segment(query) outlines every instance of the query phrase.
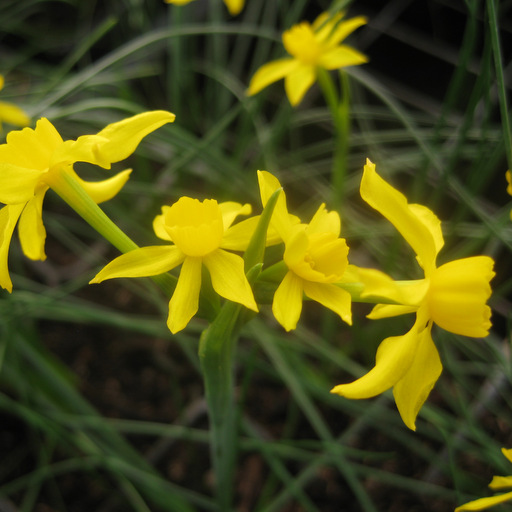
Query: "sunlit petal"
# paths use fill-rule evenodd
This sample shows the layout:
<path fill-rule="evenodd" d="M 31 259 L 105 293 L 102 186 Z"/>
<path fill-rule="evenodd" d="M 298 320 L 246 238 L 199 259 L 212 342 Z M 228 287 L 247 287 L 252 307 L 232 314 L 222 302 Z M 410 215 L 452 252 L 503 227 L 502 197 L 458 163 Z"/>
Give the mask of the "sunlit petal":
<path fill-rule="evenodd" d="M 296 69 L 299 64 L 295 59 L 289 58 L 284 58 L 267 63 L 260 67 L 253 76 L 250 82 L 247 92 L 248 95 L 252 95 L 256 94 L 271 84 L 283 78 Z"/>
<path fill-rule="evenodd" d="M 150 246 L 136 249 L 121 255 L 105 266 L 89 283 L 99 283 L 107 279 L 126 277 L 142 277 L 158 275 L 167 272 L 182 263 L 185 257 L 177 247 L 165 245 L 167 246 Z"/>
<path fill-rule="evenodd" d="M 228 202 L 224 202 L 219 204 L 219 206 L 222 216 L 224 230 L 228 229 L 239 215 L 247 215 L 251 214 L 252 210 L 252 206 L 249 204 L 242 204 L 235 202 L 230 201 Z"/>
<path fill-rule="evenodd" d="M 341 228 L 341 220 L 338 212 L 326 210 L 325 205 L 322 203 L 309 223 L 306 229 L 308 234 L 317 233 L 333 233 L 334 235 L 339 236 Z"/>
<path fill-rule="evenodd" d="M 173 295 L 169 303 L 169 313 L 167 323 L 169 330 L 174 334 L 185 328 L 198 309 L 199 296 L 201 285 L 201 269 L 202 265 L 201 258 L 186 257 L 181 268 L 177 285 Z"/>
<path fill-rule="evenodd" d="M 0 203 L 9 204 L 23 203 L 28 201 L 34 196 L 36 188 L 41 178 L 47 171 L 30 168 L 25 168 L 2 161 L 0 164 Z"/>
<path fill-rule="evenodd" d="M 489 485 L 490 488 L 494 490 L 500 490 L 512 487 L 512 476 L 493 476 L 493 478 L 490 484 Z"/>
<path fill-rule="evenodd" d="M 21 126 L 19 127 L 27 126 L 31 120 L 23 110 L 14 104 L 0 101 L 0 121 L 8 123 L 15 126 Z"/>
<path fill-rule="evenodd" d="M 301 65 L 285 76 L 285 90 L 288 98 L 292 106 L 295 106 L 301 102 L 304 96 L 314 83 L 316 79 L 315 66 Z"/>
<path fill-rule="evenodd" d="M 394 385 L 393 392 L 396 404 L 400 414 L 406 426 L 415 431 L 415 424 L 416 418 L 420 410 L 438 379 L 442 371 L 442 366 L 437 348 L 435 346 L 430 333 L 431 329 L 429 327 L 420 332 L 414 358 L 406 374 Z"/>
<path fill-rule="evenodd" d="M 443 242 L 437 217 L 425 207 L 409 205 L 404 195 L 390 185 L 376 173 L 374 164 L 367 160 L 365 167 L 360 189 L 362 198 L 392 223 L 413 249 L 417 256 L 427 275 L 435 268 L 435 260 Z"/>
<path fill-rule="evenodd" d="M 224 2 L 232 16 L 238 15 L 242 10 L 244 6 L 244 1 L 246 0 L 224 0 Z"/>
<path fill-rule="evenodd" d="M 346 291 L 330 283 L 318 283 L 306 281 L 303 281 L 303 287 L 305 295 L 311 299 L 319 303 L 338 314 L 343 321 L 352 326 L 351 301 L 351 295 Z"/>
<path fill-rule="evenodd" d="M 220 249 L 204 257 L 203 261 L 210 274 L 213 288 L 218 294 L 227 299 L 241 304 L 250 309 L 258 312 L 258 307 L 254 299 L 253 293 L 244 272 L 244 260 L 239 256 Z"/>
<path fill-rule="evenodd" d="M 504 456 L 512 463 L 512 449 L 501 448 L 503 449 L 501 450 Z"/>
<path fill-rule="evenodd" d="M 358 17 L 351 18 L 345 21 L 340 22 L 335 25 L 334 30 L 325 23 L 323 30 L 325 33 L 329 28 L 329 32 L 325 38 L 318 30 L 317 32 L 318 36 L 323 38 L 331 47 L 340 43 L 359 27 L 367 23 L 367 18 L 363 16 L 356 16 Z"/>
<path fill-rule="evenodd" d="M 13 231 L 25 205 L 23 204 L 19 204 L 15 205 L 7 205 L 0 209 L 0 286 L 12 293 L 12 282 L 9 275 L 8 266 L 8 253 Z"/>
<path fill-rule="evenodd" d="M 415 325 L 406 335 L 387 338 L 381 342 L 377 351 L 375 367 L 366 374 L 352 383 L 339 385 L 333 388 L 330 392 L 352 399 L 360 399 L 369 398 L 380 394 L 394 386 L 405 374 L 408 370 L 414 358 L 418 342 L 418 328 Z"/>
<path fill-rule="evenodd" d="M 373 320 L 387 318 L 416 312 L 418 308 L 415 306 L 410 306 L 387 304 L 377 304 L 366 317 Z"/>
<path fill-rule="evenodd" d="M 18 231 L 23 252 L 27 257 L 33 260 L 46 260 L 45 249 L 46 231 L 42 219 L 42 206 L 47 187 L 38 192 L 26 205 L 20 217 L 18 227 Z"/>
<path fill-rule="evenodd" d="M 319 66 L 320 66 L 328 70 L 332 70 L 356 65 L 360 65 L 368 62 L 368 57 L 360 52 L 348 46 L 342 45 L 332 49 L 322 55 L 319 60 Z"/>
<path fill-rule="evenodd" d="M 157 236 L 162 239 L 168 241 L 172 241 L 171 237 L 165 227 L 165 218 L 171 207 L 169 206 L 162 206 L 162 214 L 156 216 L 153 222 L 153 228 Z"/>
<path fill-rule="evenodd" d="M 288 331 L 295 329 L 300 317 L 302 307 L 303 291 L 302 280 L 292 272 L 288 272 L 274 294 L 272 309 L 274 315 L 277 321 Z"/>

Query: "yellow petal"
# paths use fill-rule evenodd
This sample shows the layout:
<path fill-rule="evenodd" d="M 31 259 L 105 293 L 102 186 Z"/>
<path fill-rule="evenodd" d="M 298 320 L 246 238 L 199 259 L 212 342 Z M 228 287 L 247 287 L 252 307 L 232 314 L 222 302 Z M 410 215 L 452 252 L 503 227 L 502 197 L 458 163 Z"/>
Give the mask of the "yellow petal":
<path fill-rule="evenodd" d="M 44 261 L 46 257 L 44 249 L 45 245 L 46 233 L 42 220 L 42 206 L 47 187 L 38 192 L 26 205 L 20 217 L 18 227 L 18 231 L 23 252 L 27 257 L 33 260 L 39 260 Z"/>
<path fill-rule="evenodd" d="M 156 216 L 153 222 L 153 228 L 157 236 L 162 239 L 168 241 L 172 241 L 172 240 L 165 226 L 165 218 L 171 207 L 169 206 L 162 206 L 162 214 Z"/>
<path fill-rule="evenodd" d="M 447 263 L 436 269 L 432 276 L 428 297 L 428 304 L 431 317 L 437 325 L 448 331 L 458 334 L 474 337 L 486 337 L 491 326 L 491 309 L 485 304 L 491 294 L 490 281 L 494 275 L 493 269 L 494 261 L 488 256 L 478 256 L 457 260 Z"/>
<path fill-rule="evenodd" d="M 228 9 L 231 15 L 234 16 L 240 13 L 244 6 L 244 0 L 224 0 L 224 2 Z"/>
<path fill-rule="evenodd" d="M 375 367 L 366 374 L 352 383 L 339 385 L 333 388 L 330 392 L 335 393 L 350 399 L 363 399 L 372 397 L 382 393 L 392 387 L 404 376 L 413 360 L 418 343 L 418 330 L 416 324 L 406 335 L 387 338 L 381 342 L 377 351 Z"/>
<path fill-rule="evenodd" d="M 108 139 L 108 143 L 102 144 L 99 148 L 99 152 L 105 160 L 112 163 L 117 162 L 126 158 L 133 153 L 140 142 L 145 136 L 167 123 L 173 122 L 176 116 L 170 112 L 158 110 L 159 111 L 151 111 L 142 113 L 109 125 L 99 132 L 97 136 Z"/>
<path fill-rule="evenodd" d="M 299 63 L 294 59 L 286 58 L 273 61 L 263 65 L 255 73 L 250 82 L 247 92 L 249 96 L 256 94 L 271 84 L 283 78 L 296 69 Z"/>
<path fill-rule="evenodd" d="M 438 379 L 442 371 L 442 366 L 437 348 L 435 346 L 430 333 L 431 329 L 429 327 L 420 332 L 418 338 L 418 342 L 413 360 L 405 375 L 394 385 L 393 392 L 396 404 L 402 419 L 408 428 L 415 430 L 415 424 L 416 418 L 420 410 Z"/>
<path fill-rule="evenodd" d="M 283 327 L 287 331 L 295 329 L 300 317 L 302 307 L 303 291 L 302 280 L 291 271 L 287 273 L 274 294 L 272 309 L 274 315 L 276 319 Z"/>
<path fill-rule="evenodd" d="M 503 449 L 501 450 L 504 456 L 511 462 L 512 462 L 512 449 L 501 448 Z"/>
<path fill-rule="evenodd" d="M 367 203 L 378 211 L 392 223 L 413 249 L 426 273 L 430 273 L 435 267 L 436 256 L 443 244 L 439 221 L 433 212 L 424 207 L 415 205 L 409 205 L 404 195 L 390 185 L 377 174 L 373 163 L 368 160 L 365 166 L 360 189 L 361 196 Z"/>
<path fill-rule="evenodd" d="M 165 2 L 169 4 L 180 5 L 185 5 L 189 3 L 194 0 L 164 0 Z"/>
<path fill-rule="evenodd" d="M 213 288 L 219 295 L 231 301 L 239 303 L 252 310 L 258 311 L 258 307 L 254 299 L 253 293 L 244 272 L 244 260 L 239 256 L 220 249 L 219 249 L 204 257 L 203 261 L 210 274 Z"/>
<path fill-rule="evenodd" d="M 493 476 L 493 478 L 490 484 L 489 485 L 490 488 L 494 490 L 501 490 L 507 488 L 511 488 L 512 486 L 512 476 Z"/>
<path fill-rule="evenodd" d="M 64 166 L 78 162 L 85 162 L 100 166 L 104 168 L 110 168 L 110 162 L 100 151 L 100 147 L 108 143 L 108 139 L 94 135 L 86 135 L 78 137 L 77 141 L 69 140 L 65 141 L 55 150 L 51 156 L 49 166 L 59 171 Z"/>
<path fill-rule="evenodd" d="M 351 303 L 351 295 L 346 291 L 330 283 L 318 283 L 303 281 L 304 294 L 311 299 L 319 303 L 338 314 L 343 321 L 352 326 Z"/>
<path fill-rule="evenodd" d="M 0 164 L 0 203 L 9 204 L 14 204 L 27 202 L 34 196 L 36 188 L 42 177 L 46 171 L 32 168 L 27 168 L 21 167 L 2 161 Z"/>
<path fill-rule="evenodd" d="M 245 251 L 257 226 L 260 216 L 254 216 L 232 225 L 224 234 L 221 245 L 221 248 L 229 250 L 240 251 Z"/>
<path fill-rule="evenodd" d="M 0 102 L 0 121 L 8 123 L 12 125 L 18 126 L 22 127 L 30 124 L 30 119 L 27 115 L 22 109 L 13 104 L 4 102 Z"/>
<path fill-rule="evenodd" d="M 415 306 L 409 306 L 386 304 L 377 304 L 367 316 L 367 318 L 374 320 L 392 317 L 416 312 L 418 308 Z"/>
<path fill-rule="evenodd" d="M 172 297 L 169 303 L 169 313 L 167 323 L 169 330 L 174 334 L 185 328 L 191 319 L 197 313 L 201 283 L 201 271 L 202 263 L 201 258 L 190 257 L 186 257 L 183 263 L 176 288 Z"/>
<path fill-rule="evenodd" d="M 341 230 L 341 220 L 337 211 L 327 211 L 323 203 L 318 209 L 309 223 L 306 229 L 308 234 L 317 233 L 324 233 L 328 232 L 332 233 L 338 237 Z"/>
<path fill-rule="evenodd" d="M 82 187 L 93 200 L 98 204 L 109 200 L 117 194 L 128 180 L 132 170 L 128 169 L 120 172 L 114 176 L 108 179 L 95 182 L 89 182 L 81 179 L 72 169 L 68 169 L 67 172 L 73 175 L 74 178 L 80 183 Z"/>
<path fill-rule="evenodd" d="M 503 494 L 492 497 L 482 498 L 469 502 L 463 505 L 456 508 L 454 512 L 473 511 L 479 511 L 487 509 L 494 506 L 508 501 L 512 499 L 512 491 L 507 493 Z"/>
<path fill-rule="evenodd" d="M 319 59 L 318 65 L 328 70 L 338 69 L 350 66 L 360 65 L 368 62 L 368 57 L 360 52 L 348 46 L 343 45 L 332 49 L 322 55 Z"/>
<path fill-rule="evenodd" d="M 271 221 L 271 225 L 277 232 L 284 242 L 292 233 L 292 228 L 295 223 L 295 218 L 289 215 L 286 204 L 286 197 L 284 191 L 282 191 L 279 196 L 275 207 L 273 213 Z M 258 180 L 262 204 L 264 208 L 271 196 L 275 191 L 282 188 L 280 183 L 277 178 L 267 171 L 258 171 Z"/>
<path fill-rule="evenodd" d="M 120 278 L 144 277 L 158 275 L 167 272 L 182 263 L 185 257 L 176 246 L 166 246 L 152 246 L 135 249 L 118 257 L 105 266 L 90 282 L 90 284 L 99 283 L 107 279 Z"/>
<path fill-rule="evenodd" d="M 224 230 L 228 229 L 239 215 L 247 215 L 251 214 L 252 210 L 252 206 L 249 204 L 242 204 L 235 202 L 228 202 L 219 203 L 219 206 L 222 216 Z"/>
<path fill-rule="evenodd" d="M 5 81 L 4 76 L 0 74 L 0 90 L 2 90 L 4 86 Z"/>
<path fill-rule="evenodd" d="M 302 100 L 306 93 L 314 83 L 316 79 L 315 67 L 308 65 L 300 65 L 285 77 L 285 90 L 288 98 L 292 106 L 298 105 Z"/>
<path fill-rule="evenodd" d="M 315 30 L 317 37 L 326 43 L 331 47 L 337 45 L 358 28 L 367 23 L 367 18 L 363 16 L 354 17 L 345 21 L 339 22 L 335 15 L 330 22 L 326 23 L 320 17 L 314 22 L 313 27 Z"/>
<path fill-rule="evenodd" d="M 507 189 L 508 194 L 512 195 L 512 178 L 511 171 L 509 170 L 507 170 L 505 176 L 508 184 L 507 187 L 506 191 Z"/>
<path fill-rule="evenodd" d="M 23 204 L 19 204 L 15 205 L 7 205 L 0 209 L 0 286 L 12 293 L 12 282 L 9 275 L 8 266 L 8 253 L 13 231 L 25 205 Z"/>

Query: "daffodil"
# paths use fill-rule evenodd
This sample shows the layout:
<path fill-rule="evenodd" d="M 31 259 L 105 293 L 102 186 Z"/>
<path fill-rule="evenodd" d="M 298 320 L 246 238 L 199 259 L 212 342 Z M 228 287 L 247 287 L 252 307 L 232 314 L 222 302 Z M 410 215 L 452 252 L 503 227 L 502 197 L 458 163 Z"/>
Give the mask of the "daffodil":
<path fill-rule="evenodd" d="M 294 106 L 300 103 L 306 93 L 315 82 L 318 68 L 330 70 L 367 63 L 367 57 L 355 49 L 340 43 L 351 33 L 366 22 L 366 18 L 361 16 L 343 21 L 343 13 L 338 13 L 330 18 L 328 13 L 322 13 L 312 25 L 308 22 L 303 22 L 284 32 L 282 38 L 283 44 L 290 57 L 277 60 L 266 64 L 257 70 L 250 82 L 248 90 L 248 95 L 254 95 L 269 85 L 283 78 L 285 79 L 285 90 L 290 103 Z"/>
<path fill-rule="evenodd" d="M 506 173 L 506 179 L 508 184 L 507 187 L 507 191 L 512 197 L 512 177 L 511 172 L 509 169 Z M 511 221 L 512 219 L 512 209 L 510 213 Z"/>
<path fill-rule="evenodd" d="M 360 399 L 372 397 L 392 388 L 397 407 L 405 424 L 414 431 L 416 417 L 442 371 L 442 365 L 431 335 L 431 330 L 434 323 L 446 330 L 454 333 L 472 337 L 485 337 L 491 326 L 490 317 L 492 312 L 486 303 L 491 294 L 490 281 L 494 275 L 492 258 L 485 256 L 470 257 L 453 261 L 437 267 L 436 262 L 437 256 L 444 243 L 439 219 L 426 207 L 415 204 L 409 204 L 404 196 L 381 178 L 376 172 L 375 165 L 367 160 L 360 189 L 362 198 L 391 222 L 414 250 L 425 275 L 424 279 L 411 282 L 399 282 L 380 280 L 377 294 L 399 304 L 377 304 L 368 317 L 375 319 L 399 315 L 412 312 L 416 313 L 416 322 L 406 335 L 386 338 L 378 348 L 375 367 L 361 378 L 351 383 L 337 386 L 331 391 L 347 398 Z M 368 294 L 375 293 L 369 286 Z"/>
<path fill-rule="evenodd" d="M 182 264 L 177 285 L 169 304 L 169 312 L 167 324 L 171 332 L 175 333 L 185 328 L 197 311 L 200 291 L 202 266 L 206 267 L 210 275 L 213 288 L 221 296 L 231 301 L 239 303 L 252 310 L 259 311 L 251 289 L 244 272 L 244 263 L 241 256 L 228 252 L 225 248 L 233 250 L 245 250 L 248 240 L 247 236 L 238 237 L 230 232 L 230 226 L 238 215 L 251 213 L 251 206 L 232 202 L 218 204 L 216 200 L 210 199 L 201 201 L 187 197 L 183 197 L 171 206 L 163 206 L 161 215 L 156 216 L 153 225 L 154 231 L 158 237 L 172 244 L 139 248 L 122 255 L 112 261 L 97 274 L 91 283 L 98 283 L 106 279 L 122 277 L 142 277 L 163 274 Z"/>
<path fill-rule="evenodd" d="M 25 113 L 22 109 L 11 103 L 5 102 L 0 101 L 0 133 L 2 129 L 2 122 L 5 122 L 15 126 L 19 126 L 21 127 L 26 126 L 30 123 L 30 119 Z M 2 90 L 4 85 L 4 77 L 0 74 L 0 90 Z"/>
<path fill-rule="evenodd" d="M 512 491 L 508 492 L 491 497 L 481 498 L 467 503 L 456 508 L 454 512 L 473 511 L 478 511 L 487 509 L 499 504 L 512 500 Z M 512 476 L 494 476 L 489 486 L 493 490 L 500 490 L 512 488 Z M 508 449 L 502 448 L 503 455 L 512 463 L 512 449 Z"/>
<path fill-rule="evenodd" d="M 239 14 L 242 10 L 244 6 L 245 0 L 224 0 L 224 2 L 229 11 L 232 16 Z M 165 0 L 166 3 L 177 5 L 185 5 L 195 0 Z"/>
<path fill-rule="evenodd" d="M 97 203 L 105 201 L 117 194 L 127 180 L 131 171 L 125 170 L 106 180 L 98 182 L 87 182 L 79 178 L 73 169 L 74 162 L 86 162 L 110 169 L 111 163 L 124 159 L 133 152 L 143 137 L 164 124 L 174 120 L 174 115 L 163 110 L 140 114 L 109 125 L 97 134 L 79 137 L 76 141 L 70 140 L 64 141 L 54 126 L 44 117 L 37 122 L 35 129 L 27 128 L 9 133 L 5 144 L 0 145 L 0 203 L 6 204 L 0 211 L 0 286 L 12 292 L 12 284 L 8 269 L 8 251 L 14 229 L 17 223 L 23 253 L 29 258 L 35 260 L 44 260 L 46 256 L 44 250 L 46 234 L 42 219 L 42 206 L 45 194 L 50 187 L 60 194 L 64 179 L 72 180 Z"/>
<path fill-rule="evenodd" d="M 285 245 L 283 258 L 287 271 L 273 298 L 272 311 L 278 322 L 288 331 L 295 328 L 300 317 L 304 295 L 332 310 L 346 322 L 351 324 L 351 295 L 333 283 L 341 280 L 348 265 L 348 247 L 345 240 L 339 237 L 341 225 L 340 217 L 335 211 L 328 212 L 322 203 L 309 224 L 299 223 L 297 218 L 288 214 L 284 192 L 282 192 L 275 207 L 271 222 L 271 226 L 279 235 Z M 273 192 L 281 187 L 279 181 L 271 174 L 265 171 L 258 171 L 258 177 L 262 202 L 264 207 Z"/>

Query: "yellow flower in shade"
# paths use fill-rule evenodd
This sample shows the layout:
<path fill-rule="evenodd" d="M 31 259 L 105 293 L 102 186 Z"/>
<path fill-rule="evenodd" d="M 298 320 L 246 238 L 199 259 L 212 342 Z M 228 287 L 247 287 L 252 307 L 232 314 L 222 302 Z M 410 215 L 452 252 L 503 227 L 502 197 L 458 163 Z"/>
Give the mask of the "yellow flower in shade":
<path fill-rule="evenodd" d="M 270 62 L 259 68 L 251 80 L 248 90 L 248 95 L 254 95 L 269 85 L 283 78 L 285 79 L 285 90 L 290 103 L 294 106 L 300 103 L 306 93 L 315 82 L 318 68 L 330 70 L 366 63 L 368 58 L 358 51 L 348 46 L 340 44 L 348 35 L 366 22 L 366 18 L 361 16 L 343 21 L 343 15 L 339 13 L 329 18 L 329 13 L 322 13 L 313 24 L 303 22 L 284 32 L 282 37 L 283 45 L 291 58 L 285 58 Z"/>
<path fill-rule="evenodd" d="M 2 121 L 12 125 L 21 127 L 26 126 L 30 123 L 30 118 L 26 115 L 22 109 L 11 103 L 5 102 L 0 101 L 0 132 L 2 128 Z M 2 90 L 4 85 L 4 77 L 0 74 L 0 90 Z"/>
<path fill-rule="evenodd" d="M 345 240 L 339 237 L 341 224 L 339 216 L 336 212 L 328 212 L 322 203 L 309 224 L 299 224 L 296 217 L 290 215 L 287 210 L 284 192 L 281 192 L 271 219 L 271 226 L 279 235 L 285 245 L 283 258 L 288 271 L 274 294 L 272 310 L 277 321 L 288 331 L 295 328 L 301 315 L 303 295 L 334 311 L 346 322 L 351 324 L 351 297 L 349 293 L 335 285 L 342 277 L 348 265 L 348 248 Z M 258 170 L 258 177 L 263 207 L 274 191 L 281 188 L 279 181 L 268 172 Z"/>
<path fill-rule="evenodd" d="M 250 214 L 251 206 L 232 202 L 218 204 L 216 200 L 209 199 L 201 201 L 187 197 L 183 197 L 171 206 L 163 206 L 161 215 L 155 218 L 153 225 L 156 235 L 160 238 L 174 244 L 170 245 L 143 247 L 124 254 L 113 260 L 97 274 L 91 283 L 98 283 L 107 279 L 122 277 L 141 277 L 158 275 L 169 271 L 182 264 L 177 285 L 169 304 L 169 314 L 167 324 L 171 332 L 175 333 L 185 328 L 197 311 L 200 291 L 202 266 L 206 267 L 210 275 L 213 288 L 220 296 L 243 305 L 251 310 L 258 311 L 251 288 L 245 276 L 243 258 L 224 249 L 245 250 L 248 242 L 246 234 L 239 237 L 230 233 L 230 227 L 237 216 Z"/>
<path fill-rule="evenodd" d="M 332 392 L 351 399 L 360 399 L 372 397 L 392 388 L 397 407 L 405 424 L 414 431 L 416 416 L 442 371 L 441 359 L 430 335 L 433 323 L 453 333 L 474 337 L 486 337 L 491 326 L 491 311 L 486 302 L 491 294 L 490 281 L 494 275 L 492 259 L 484 255 L 456 260 L 437 267 L 436 258 L 444 243 L 439 219 L 427 207 L 408 203 L 405 197 L 381 178 L 376 172 L 374 164 L 367 160 L 360 189 L 362 198 L 391 222 L 414 250 L 425 275 L 425 279 L 409 282 L 379 281 L 378 295 L 399 304 L 378 304 L 367 317 L 375 319 L 394 316 L 412 312 L 416 312 L 416 322 L 406 335 L 386 338 L 378 348 L 375 367 L 361 378 L 351 383 L 336 386 Z M 375 291 L 369 286 L 368 295 Z"/>
<path fill-rule="evenodd" d="M 242 10 L 244 6 L 245 0 L 224 0 L 224 2 L 229 11 L 232 16 L 238 15 Z M 177 5 L 186 5 L 194 0 L 165 0 L 166 3 Z"/>
<path fill-rule="evenodd" d="M 88 195 L 97 203 L 105 201 L 117 194 L 127 180 L 131 171 L 126 170 L 106 180 L 98 182 L 85 182 L 78 177 L 73 169 L 74 162 L 87 162 L 109 169 L 111 163 L 124 159 L 134 151 L 142 138 L 164 124 L 174 120 L 174 114 L 162 110 L 140 114 L 107 126 L 96 135 L 86 135 L 74 140 L 64 141 L 50 121 L 45 118 L 39 119 L 35 129 L 27 128 L 9 133 L 5 144 L 0 145 L 0 203 L 6 204 L 0 211 L 0 286 L 12 292 L 12 284 L 8 269 L 8 251 L 14 229 L 17 223 L 22 250 L 27 257 L 34 260 L 44 260 L 46 256 L 44 250 L 46 234 L 42 219 L 42 206 L 44 197 L 48 189 L 53 188 L 59 194 L 59 180 L 65 175 L 78 182 Z"/>
<path fill-rule="evenodd" d="M 506 179 L 508 184 L 507 187 L 507 191 L 512 197 L 512 176 L 510 171 L 509 169 L 506 173 Z M 511 221 L 512 219 L 512 209 L 510 213 Z"/>
<path fill-rule="evenodd" d="M 499 504 L 512 500 L 512 491 L 508 492 L 491 497 L 481 498 L 467 503 L 456 508 L 454 512 L 473 511 L 478 511 L 487 509 Z M 494 476 L 489 486 L 493 490 L 503 490 L 512 488 L 512 476 Z M 508 449 L 502 448 L 503 455 L 512 463 L 512 449 Z"/>

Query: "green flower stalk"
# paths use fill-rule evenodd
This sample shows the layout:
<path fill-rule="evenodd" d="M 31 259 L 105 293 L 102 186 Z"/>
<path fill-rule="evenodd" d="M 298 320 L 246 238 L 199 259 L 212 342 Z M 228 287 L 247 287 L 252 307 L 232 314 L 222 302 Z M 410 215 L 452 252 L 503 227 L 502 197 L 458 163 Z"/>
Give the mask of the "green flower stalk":
<path fill-rule="evenodd" d="M 6 204 L 0 211 L 0 286 L 12 292 L 12 284 L 8 269 L 8 251 L 13 232 L 17 224 L 23 254 L 34 260 L 44 260 L 46 256 L 44 250 L 46 233 L 42 219 L 42 206 L 46 192 L 51 188 L 107 239 L 123 252 L 137 247 L 96 205 L 115 196 L 126 182 L 131 171 L 125 170 L 106 180 L 92 183 L 84 181 L 75 172 L 72 165 L 76 162 L 87 162 L 109 169 L 112 163 L 122 160 L 129 156 L 144 137 L 164 124 L 174 121 L 174 114 L 163 111 L 143 113 L 107 126 L 96 135 L 86 135 L 74 140 L 64 141 L 51 122 L 44 118 L 38 121 L 35 129 L 27 128 L 9 133 L 5 144 L 0 145 L 0 202 Z"/>

